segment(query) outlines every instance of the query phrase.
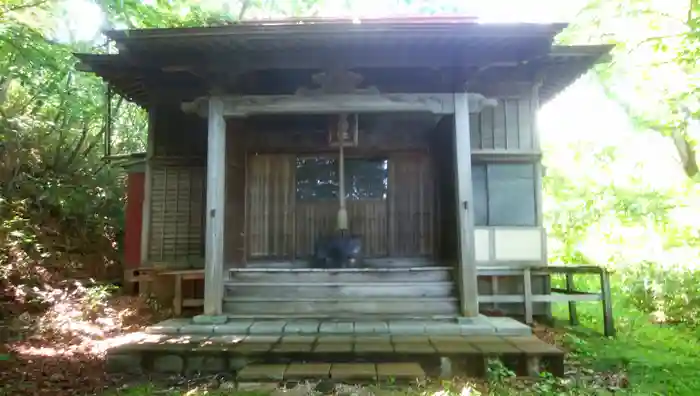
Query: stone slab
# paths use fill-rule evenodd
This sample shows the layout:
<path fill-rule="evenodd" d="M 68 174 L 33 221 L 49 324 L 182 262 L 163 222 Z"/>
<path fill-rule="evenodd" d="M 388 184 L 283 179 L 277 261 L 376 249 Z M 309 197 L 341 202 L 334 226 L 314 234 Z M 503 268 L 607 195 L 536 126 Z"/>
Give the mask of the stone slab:
<path fill-rule="evenodd" d="M 365 333 L 371 334 L 376 333 L 384 334 L 385 333 L 389 333 L 389 326 L 388 322 L 382 321 L 356 321 L 354 326 L 354 330 L 356 334 Z"/>
<path fill-rule="evenodd" d="M 214 326 L 214 334 L 248 334 L 249 330 L 253 323 L 253 320 L 233 320 L 223 324 Z"/>
<path fill-rule="evenodd" d="M 351 353 L 353 350 L 353 342 L 345 343 L 334 343 L 324 342 L 316 344 L 313 350 L 316 353 Z"/>
<path fill-rule="evenodd" d="M 318 337 L 317 336 L 307 335 L 285 335 L 281 338 L 280 343 L 301 343 L 310 344 L 314 343 L 317 339 Z"/>
<path fill-rule="evenodd" d="M 458 335 L 430 335 L 429 339 L 431 343 L 447 343 L 460 342 L 464 342 L 466 338 L 464 336 Z"/>
<path fill-rule="evenodd" d="M 197 373 L 218 373 L 225 372 L 227 367 L 227 359 L 223 356 L 204 355 L 204 356 L 198 355 L 200 356 L 188 356 L 186 360 L 186 372 L 190 374 Z"/>
<path fill-rule="evenodd" d="M 515 347 L 520 350 L 527 354 L 538 355 L 562 355 L 565 353 L 556 347 L 547 343 L 541 341 L 537 343 L 534 342 L 520 343 L 515 344 Z"/>
<path fill-rule="evenodd" d="M 182 357 L 177 355 L 164 355 L 155 357 L 153 361 L 153 370 L 160 373 L 182 373 L 184 366 L 184 361 Z"/>
<path fill-rule="evenodd" d="M 207 324 L 212 325 L 217 325 L 227 323 L 229 317 L 224 316 L 200 315 L 192 317 L 192 323 L 197 324 L 203 325 Z"/>
<path fill-rule="evenodd" d="M 244 343 L 239 344 L 235 347 L 234 351 L 238 353 L 263 353 L 268 352 L 272 349 L 273 345 L 272 343 L 264 343 L 260 342 L 252 343 Z"/>
<path fill-rule="evenodd" d="M 283 379 L 287 366 L 286 364 L 253 364 L 245 367 L 238 372 L 237 378 L 239 381 L 262 380 L 277 380 L 279 381 Z"/>
<path fill-rule="evenodd" d="M 423 379 L 426 375 L 419 363 L 380 363 L 376 365 L 378 379 Z"/>
<path fill-rule="evenodd" d="M 256 321 L 252 324 L 248 330 L 249 334 L 281 334 L 284 328 L 287 324 L 287 321 L 275 321 L 272 320 L 268 321 Z"/>
<path fill-rule="evenodd" d="M 394 343 L 394 349 L 396 353 L 407 354 L 432 354 L 436 353 L 435 348 L 426 340 L 422 343 Z"/>
<path fill-rule="evenodd" d="M 149 334 L 175 334 L 179 333 L 180 328 L 191 323 L 189 319 L 169 319 L 164 321 L 148 327 L 145 332 Z"/>
<path fill-rule="evenodd" d="M 321 322 L 319 329 L 319 333 L 324 334 L 354 334 L 354 322 L 347 321 L 349 322 L 341 321 L 343 322 Z"/>
<path fill-rule="evenodd" d="M 355 343 L 354 348 L 354 353 L 369 353 L 390 352 L 394 352 L 394 347 L 391 343 L 387 342 L 366 342 L 362 341 L 364 342 L 359 342 Z"/>
<path fill-rule="evenodd" d="M 330 376 L 332 379 L 343 380 L 372 380 L 376 379 L 376 365 L 369 363 L 339 363 L 331 365 Z"/>
<path fill-rule="evenodd" d="M 494 326 L 497 334 L 502 335 L 522 335 L 524 336 L 532 334 L 532 328 L 525 324 L 514 319 L 506 317 L 495 317 L 489 319 Z"/>
<path fill-rule="evenodd" d="M 352 344 L 355 340 L 355 336 L 351 335 L 328 335 L 322 334 L 324 335 L 319 335 L 318 340 L 319 343 L 348 343 Z"/>
<path fill-rule="evenodd" d="M 429 336 L 425 335 L 392 335 L 391 338 L 393 343 L 429 343 Z"/>
<path fill-rule="evenodd" d="M 442 322 L 434 322 L 426 324 L 425 332 L 430 335 L 445 334 L 458 335 L 462 333 L 464 326 L 454 323 Z M 494 328 L 491 328 L 492 333 Z"/>
<path fill-rule="evenodd" d="M 387 334 L 385 335 L 365 335 L 359 334 L 355 336 L 355 342 L 372 343 L 391 343 L 391 336 Z"/>
<path fill-rule="evenodd" d="M 179 337 L 176 335 L 152 334 L 141 334 L 136 336 L 128 342 L 124 344 L 115 346 L 109 349 L 110 353 L 138 351 L 149 350 L 157 347 L 169 339 L 175 337 Z"/>
<path fill-rule="evenodd" d="M 485 354 L 520 354 L 522 353 L 519 349 L 512 345 L 504 341 L 500 342 L 488 343 L 479 343 L 477 344 L 471 343 L 472 347 L 473 346 L 481 352 Z"/>
<path fill-rule="evenodd" d="M 500 343 L 507 342 L 502 338 L 504 337 L 494 336 L 465 336 L 463 340 L 472 344 L 496 343 Z"/>
<path fill-rule="evenodd" d="M 257 343 L 267 343 L 272 344 L 276 343 L 281 339 L 281 335 L 248 335 L 243 342 L 244 344 Z"/>
<path fill-rule="evenodd" d="M 209 337 L 209 342 L 213 344 L 222 346 L 225 345 L 234 345 L 242 343 L 247 337 L 246 335 L 230 335 L 216 335 Z"/>
<path fill-rule="evenodd" d="M 207 335 L 213 335 L 214 333 L 215 325 L 189 324 L 181 327 L 179 332 L 180 334 Z"/>
<path fill-rule="evenodd" d="M 432 345 L 438 353 L 446 355 L 455 354 L 475 354 L 479 352 L 475 347 L 468 343 L 464 342 L 437 342 Z"/>
<path fill-rule="evenodd" d="M 496 334 L 496 328 L 492 326 L 488 325 L 468 325 L 466 326 L 461 326 L 460 331 L 462 335 L 483 335 Z"/>
<path fill-rule="evenodd" d="M 191 335 L 182 335 L 170 338 L 162 342 L 157 350 L 182 351 L 190 351 L 200 349 L 209 342 L 210 337 L 207 335 L 200 335 L 195 334 Z"/>
<path fill-rule="evenodd" d="M 312 343 L 280 343 L 273 346 L 271 352 L 276 353 L 298 353 L 311 352 L 313 346 Z"/>
<path fill-rule="evenodd" d="M 291 321 L 287 323 L 283 329 L 284 333 L 297 334 L 317 334 L 321 323 L 316 320 L 299 320 L 297 321 Z"/>
<path fill-rule="evenodd" d="M 394 321 L 389 321 L 389 330 L 392 335 L 409 335 L 426 334 L 426 321 L 406 321 L 396 320 Z"/>
<path fill-rule="evenodd" d="M 331 363 L 292 363 L 288 366 L 284 376 L 285 379 L 308 379 L 329 378 L 331 367 Z"/>

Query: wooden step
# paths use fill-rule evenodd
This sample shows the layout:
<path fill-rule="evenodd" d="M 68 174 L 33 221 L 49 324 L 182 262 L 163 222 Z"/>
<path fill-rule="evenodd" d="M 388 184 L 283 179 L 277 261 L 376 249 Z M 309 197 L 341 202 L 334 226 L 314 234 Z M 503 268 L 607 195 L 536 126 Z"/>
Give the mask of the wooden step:
<path fill-rule="evenodd" d="M 283 268 L 234 268 L 229 270 L 229 279 L 236 282 L 247 283 L 277 283 L 281 284 L 290 283 L 365 283 L 376 282 L 380 283 L 395 282 L 445 282 L 452 281 L 452 269 L 448 267 L 421 267 L 417 268 L 367 268 L 333 269 Z"/>
<path fill-rule="evenodd" d="M 294 296 L 284 298 L 225 298 L 223 310 L 225 314 L 239 315 L 244 314 L 257 314 L 264 315 L 277 314 L 284 318 L 286 315 L 331 314 L 339 318 L 355 317 L 368 314 L 381 315 L 402 315 L 418 317 L 425 316 L 431 317 L 435 315 L 457 315 L 458 311 L 457 299 L 452 297 L 434 298 L 404 298 L 392 299 L 388 298 L 332 299 L 299 299 Z"/>
<path fill-rule="evenodd" d="M 260 298 L 264 297 L 290 299 L 298 300 L 299 298 L 306 299 L 381 298 L 400 298 L 405 297 L 409 298 L 424 297 L 455 297 L 455 286 L 453 282 L 373 282 L 369 283 L 359 282 L 287 282 L 283 283 L 267 282 L 248 282 L 226 281 L 225 286 L 225 295 L 226 299 L 243 298 Z"/>

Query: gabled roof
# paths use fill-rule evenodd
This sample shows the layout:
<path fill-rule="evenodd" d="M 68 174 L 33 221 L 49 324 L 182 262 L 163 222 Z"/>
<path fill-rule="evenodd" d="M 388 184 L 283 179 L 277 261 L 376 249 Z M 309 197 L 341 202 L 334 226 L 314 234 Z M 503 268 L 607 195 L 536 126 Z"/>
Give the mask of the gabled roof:
<path fill-rule="evenodd" d="M 541 101 L 548 100 L 596 63 L 610 50 L 610 46 L 552 47 L 553 37 L 565 28 L 567 24 L 531 24 L 527 23 L 481 24 L 475 18 L 453 17 L 404 18 L 363 19 L 360 23 L 346 19 L 322 19 L 290 21 L 257 21 L 217 27 L 122 30 L 105 32 L 116 44 L 120 54 L 113 55 L 76 54 L 82 63 L 81 68 L 95 73 L 110 83 L 118 93 L 146 107 L 158 95 L 180 100 L 189 100 L 206 94 L 215 85 L 230 92 L 244 94 L 286 93 L 308 83 L 310 75 L 321 69 L 339 67 L 362 70 L 367 79 L 380 79 L 398 90 L 403 83 L 418 91 L 435 92 L 453 89 L 464 82 L 471 74 L 490 66 L 505 66 L 520 73 L 535 74 L 542 78 Z"/>

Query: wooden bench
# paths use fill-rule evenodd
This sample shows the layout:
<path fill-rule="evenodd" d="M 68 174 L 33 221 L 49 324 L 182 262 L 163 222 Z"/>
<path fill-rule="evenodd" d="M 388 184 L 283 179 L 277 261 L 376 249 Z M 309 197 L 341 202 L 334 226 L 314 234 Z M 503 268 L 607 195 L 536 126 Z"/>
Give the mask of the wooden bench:
<path fill-rule="evenodd" d="M 609 273 L 606 269 L 598 266 L 582 265 L 556 265 L 554 266 L 507 267 L 482 267 L 478 269 L 478 276 L 517 276 L 523 278 L 523 294 L 511 295 L 479 295 L 479 303 L 524 303 L 525 319 L 527 324 L 533 324 L 533 303 L 540 302 L 548 303 L 559 302 L 568 302 L 570 324 L 575 325 L 579 324 L 576 309 L 576 302 L 593 301 L 601 301 L 603 310 L 604 330 L 605 336 L 615 336 L 615 331 L 612 308 Z M 533 294 L 532 287 L 532 276 L 554 274 L 564 274 L 566 278 L 566 289 L 552 288 L 550 294 Z M 600 279 L 600 293 L 592 293 L 576 291 L 573 276 L 582 274 L 598 274 Z"/>
<path fill-rule="evenodd" d="M 182 314 L 183 307 L 202 307 L 204 304 L 204 300 L 195 298 L 185 299 L 183 297 L 182 287 L 184 281 L 195 280 L 204 280 L 204 269 L 183 269 L 181 270 L 164 270 L 157 272 L 158 276 L 172 276 L 174 280 L 174 289 L 173 306 L 174 314 L 178 316 Z"/>
<path fill-rule="evenodd" d="M 183 269 L 179 270 L 173 269 L 161 269 L 150 267 L 141 267 L 143 268 L 130 269 L 125 271 L 125 282 L 130 290 L 136 282 L 139 284 L 139 292 L 143 294 L 148 294 L 152 292 L 152 284 L 158 278 L 165 276 L 172 277 L 174 282 L 173 287 L 167 294 L 173 293 L 173 310 L 175 315 L 181 315 L 184 307 L 203 307 L 203 299 L 189 298 L 187 299 L 183 298 L 183 283 L 187 281 L 204 279 L 204 269 Z"/>

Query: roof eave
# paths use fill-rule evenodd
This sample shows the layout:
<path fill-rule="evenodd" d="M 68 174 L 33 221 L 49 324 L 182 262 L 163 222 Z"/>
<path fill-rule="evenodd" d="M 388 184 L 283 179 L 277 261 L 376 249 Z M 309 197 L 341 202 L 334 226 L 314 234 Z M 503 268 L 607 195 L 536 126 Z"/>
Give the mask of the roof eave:
<path fill-rule="evenodd" d="M 231 25 L 210 27 L 163 28 L 118 30 L 108 30 L 103 33 L 114 41 L 143 40 L 166 38 L 199 37 L 207 37 L 264 36 L 269 37 L 295 35 L 322 34 L 382 34 L 394 32 L 413 32 L 423 34 L 456 33 L 462 30 L 472 36 L 512 36 L 553 37 L 567 27 L 566 23 L 537 24 L 533 23 L 477 23 L 473 21 L 457 22 L 433 22 L 413 23 L 409 21 L 394 20 L 389 22 L 354 23 L 345 21 L 339 22 L 309 23 L 290 21 L 286 23 L 239 23 Z"/>

